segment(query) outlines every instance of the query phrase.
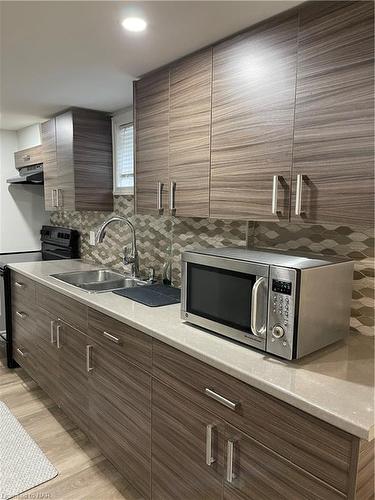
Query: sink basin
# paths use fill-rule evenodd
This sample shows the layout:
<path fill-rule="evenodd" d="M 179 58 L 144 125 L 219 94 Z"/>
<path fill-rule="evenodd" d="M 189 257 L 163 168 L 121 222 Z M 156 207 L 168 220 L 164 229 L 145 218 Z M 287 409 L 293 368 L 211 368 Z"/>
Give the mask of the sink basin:
<path fill-rule="evenodd" d="M 92 293 L 108 292 L 119 289 L 147 285 L 144 281 L 117 273 L 113 271 L 105 269 L 98 269 L 100 270 L 81 271 L 62 273 L 50 275 L 54 278 L 87 291 L 87 292 Z"/>

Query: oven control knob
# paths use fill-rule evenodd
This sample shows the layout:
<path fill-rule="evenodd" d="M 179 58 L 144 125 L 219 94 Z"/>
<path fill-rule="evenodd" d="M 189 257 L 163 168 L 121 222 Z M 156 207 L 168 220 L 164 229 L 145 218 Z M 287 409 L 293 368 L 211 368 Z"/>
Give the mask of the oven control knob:
<path fill-rule="evenodd" d="M 272 336 L 277 339 L 279 339 L 283 337 L 285 333 L 285 332 L 282 326 L 277 325 L 273 327 L 272 332 Z"/>

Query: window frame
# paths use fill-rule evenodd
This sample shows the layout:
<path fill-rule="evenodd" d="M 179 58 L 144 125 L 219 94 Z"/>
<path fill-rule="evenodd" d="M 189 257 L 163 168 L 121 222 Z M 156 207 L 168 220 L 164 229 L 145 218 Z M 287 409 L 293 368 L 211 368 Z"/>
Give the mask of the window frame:
<path fill-rule="evenodd" d="M 133 126 L 133 135 L 134 133 L 134 126 L 132 113 L 131 109 L 127 111 L 123 112 L 112 116 L 112 131 L 113 163 L 113 195 L 123 195 L 134 196 L 135 172 L 134 145 L 133 148 L 133 187 L 121 187 L 117 186 L 117 146 L 120 129 L 120 127 L 125 126 Z"/>

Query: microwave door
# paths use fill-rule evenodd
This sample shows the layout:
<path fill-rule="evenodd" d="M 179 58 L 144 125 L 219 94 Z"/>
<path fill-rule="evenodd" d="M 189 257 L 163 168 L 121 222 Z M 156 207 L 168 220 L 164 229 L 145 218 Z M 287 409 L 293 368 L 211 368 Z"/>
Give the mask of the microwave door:
<path fill-rule="evenodd" d="M 248 263 L 242 267 L 232 269 L 218 267 L 219 261 L 212 266 L 193 262 L 183 262 L 183 280 L 182 317 L 192 323 L 212 331 L 232 338 L 238 341 L 264 349 L 267 329 L 268 278 L 268 266 L 252 265 Z"/>

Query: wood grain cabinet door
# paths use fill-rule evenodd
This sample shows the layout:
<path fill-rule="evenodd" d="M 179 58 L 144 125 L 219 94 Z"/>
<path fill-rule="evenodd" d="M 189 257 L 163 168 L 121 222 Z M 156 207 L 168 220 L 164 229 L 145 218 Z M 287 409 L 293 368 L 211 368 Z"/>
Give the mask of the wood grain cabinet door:
<path fill-rule="evenodd" d="M 75 210 L 75 190 L 74 167 L 73 144 L 74 139 L 73 120 L 73 111 L 68 111 L 56 117 L 56 141 L 58 177 L 57 203 L 58 207 L 67 210 Z"/>
<path fill-rule="evenodd" d="M 218 500 L 222 498 L 223 478 L 223 436 L 224 423 L 214 415 L 181 396 L 176 392 L 154 379 L 153 383 L 152 440 L 152 484 L 153 500 Z"/>
<path fill-rule="evenodd" d="M 289 17 L 273 21 L 223 42 L 215 47 L 213 53 L 213 85 L 210 211 L 210 217 L 261 220 L 289 219 L 290 176 L 291 172 L 297 54 L 297 15 Z"/>
<path fill-rule="evenodd" d="M 88 391 L 87 354 L 88 337 L 84 334 L 60 320 L 56 328 L 56 344 L 59 351 L 59 379 L 61 395 L 62 410 L 84 431 L 89 433 L 90 429 L 89 420 Z"/>
<path fill-rule="evenodd" d="M 55 117 L 41 124 L 42 155 L 43 159 L 44 187 L 45 207 L 46 211 L 50 211 L 58 209 L 57 191 L 58 185 L 57 151 L 56 148 L 56 124 Z"/>
<path fill-rule="evenodd" d="M 136 142 L 135 146 L 136 152 L 136 209 L 138 213 L 147 214 L 161 214 L 166 213 L 168 206 L 168 186 L 169 182 L 168 171 L 168 133 L 169 111 L 169 69 L 163 69 L 136 82 L 134 88 Z"/>
<path fill-rule="evenodd" d="M 174 215 L 186 217 L 209 217 L 210 140 L 211 120 L 212 52 L 212 48 L 208 48 L 172 64 L 170 68 L 170 103 L 169 126 L 169 169 L 170 189 L 173 193 L 172 207 L 170 209 Z"/>
<path fill-rule="evenodd" d="M 311 500 L 315 499 L 334 500 L 346 498 L 344 495 L 294 464 L 230 425 L 226 423 L 224 500 L 268 500 L 272 499 L 283 500 Z"/>
<path fill-rule="evenodd" d="M 92 341 L 89 363 L 89 404 L 92 436 L 101 450 L 126 479 L 130 481 L 142 494 L 144 498 L 150 498 L 151 472 L 151 376 L 112 351 Z"/>
<path fill-rule="evenodd" d="M 327 2 L 301 7 L 298 62 L 293 177 L 292 220 L 304 222 L 362 223 L 371 224 L 374 210 L 373 155 L 373 111 L 374 107 L 373 62 L 374 2 Z"/>

